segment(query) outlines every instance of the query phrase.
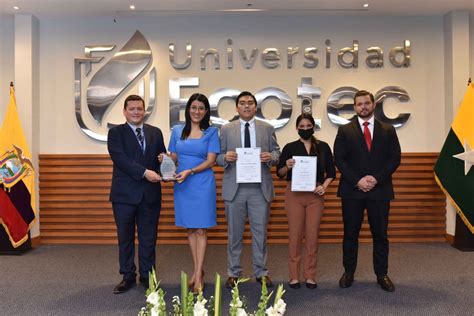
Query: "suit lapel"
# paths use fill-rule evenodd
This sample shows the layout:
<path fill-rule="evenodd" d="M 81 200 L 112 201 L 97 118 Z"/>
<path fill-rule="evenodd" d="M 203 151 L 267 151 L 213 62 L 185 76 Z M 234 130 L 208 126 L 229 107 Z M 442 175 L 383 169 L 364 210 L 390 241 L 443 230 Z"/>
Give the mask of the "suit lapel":
<path fill-rule="evenodd" d="M 144 155 L 146 156 L 149 152 L 150 144 L 152 143 L 151 134 L 149 127 L 145 124 L 143 125 L 145 140 L 145 151 Z"/>
<path fill-rule="evenodd" d="M 263 135 L 262 128 L 262 126 L 259 121 L 255 118 L 255 129 L 256 143 L 256 147 L 260 147 L 261 149 L 261 137 L 259 136 Z"/>
<path fill-rule="evenodd" d="M 241 131 L 240 120 L 238 119 L 233 122 L 234 126 L 233 127 L 233 131 L 234 137 L 236 137 L 237 138 L 235 142 L 235 144 L 237 144 L 236 148 L 242 148 L 243 146 L 241 136 Z"/>
<path fill-rule="evenodd" d="M 383 131 L 383 129 L 380 123 L 376 119 L 374 122 L 374 130 L 372 140 L 372 147 L 371 152 L 374 152 L 379 146 L 379 142 L 382 138 L 381 135 Z"/>
<path fill-rule="evenodd" d="M 128 138 L 128 142 L 126 143 L 135 144 L 131 146 L 133 146 L 135 147 L 137 151 L 142 152 L 139 142 L 133 130 L 127 123 L 124 124 L 124 129 L 127 131 L 125 132 Z M 147 133 L 145 131 L 145 138 Z"/>

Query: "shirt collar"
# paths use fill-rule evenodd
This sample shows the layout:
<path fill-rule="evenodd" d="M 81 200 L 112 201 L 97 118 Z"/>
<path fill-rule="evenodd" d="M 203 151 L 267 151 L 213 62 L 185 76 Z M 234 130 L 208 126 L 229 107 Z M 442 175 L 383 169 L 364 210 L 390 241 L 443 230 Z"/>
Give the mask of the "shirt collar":
<path fill-rule="evenodd" d="M 369 126 L 374 126 L 374 115 L 372 115 L 372 117 L 368 120 L 369 124 Z M 358 118 L 359 125 L 362 126 L 364 125 L 362 124 L 366 121 L 364 120 L 358 116 L 357 118 Z"/>
<path fill-rule="evenodd" d="M 143 123 L 139 124 L 141 125 L 136 125 L 130 124 L 128 121 L 127 124 L 131 127 L 134 132 L 136 132 L 137 127 L 138 128 L 142 128 L 141 129 L 143 133 Z"/>
<path fill-rule="evenodd" d="M 253 118 L 249 121 L 242 120 L 240 117 L 239 119 L 241 126 L 245 126 L 246 123 L 249 123 L 249 127 L 254 127 L 255 123 L 255 118 Z"/>

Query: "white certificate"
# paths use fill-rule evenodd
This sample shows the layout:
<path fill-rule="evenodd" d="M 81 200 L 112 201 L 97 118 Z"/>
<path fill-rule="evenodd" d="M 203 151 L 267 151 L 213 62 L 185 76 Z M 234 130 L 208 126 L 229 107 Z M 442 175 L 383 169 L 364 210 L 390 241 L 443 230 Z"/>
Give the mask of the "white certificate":
<path fill-rule="evenodd" d="M 293 156 L 292 158 L 296 161 L 292 169 L 291 191 L 307 192 L 311 192 L 315 190 L 316 186 L 317 170 L 317 157 L 313 156 Z"/>
<path fill-rule="evenodd" d="M 236 148 L 237 157 L 236 166 L 236 183 L 261 183 L 261 162 L 260 158 L 261 148 Z"/>

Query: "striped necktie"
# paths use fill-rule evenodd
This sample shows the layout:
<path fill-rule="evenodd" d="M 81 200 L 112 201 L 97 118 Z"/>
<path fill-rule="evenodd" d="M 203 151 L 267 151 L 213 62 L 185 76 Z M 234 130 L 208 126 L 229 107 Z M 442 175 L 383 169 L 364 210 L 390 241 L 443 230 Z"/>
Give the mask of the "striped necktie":
<path fill-rule="evenodd" d="M 140 146 L 142 150 L 143 153 L 144 151 L 144 141 L 142 133 L 142 129 L 138 127 L 135 131 L 136 131 L 136 135 L 139 142 Z"/>

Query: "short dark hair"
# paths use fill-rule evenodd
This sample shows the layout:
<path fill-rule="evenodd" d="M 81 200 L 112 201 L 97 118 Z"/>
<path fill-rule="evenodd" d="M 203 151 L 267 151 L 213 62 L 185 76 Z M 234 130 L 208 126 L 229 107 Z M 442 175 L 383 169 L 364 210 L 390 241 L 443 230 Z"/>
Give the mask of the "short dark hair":
<path fill-rule="evenodd" d="M 143 98 L 138 95 L 130 95 L 125 99 L 124 104 L 124 109 L 126 109 L 129 101 L 141 101 L 144 107 L 145 107 L 145 103 L 143 99 Z"/>
<path fill-rule="evenodd" d="M 237 96 L 236 101 L 236 105 L 237 107 L 240 99 L 241 98 L 245 96 L 251 96 L 253 99 L 255 103 L 255 105 L 257 105 L 257 101 L 256 98 L 251 92 L 247 91 L 244 91 L 242 92 Z"/>
<path fill-rule="evenodd" d="M 375 99 L 373 94 L 370 92 L 366 90 L 358 90 L 354 96 L 354 106 L 356 103 L 356 98 L 362 96 L 369 96 L 372 103 L 375 103 Z"/>

